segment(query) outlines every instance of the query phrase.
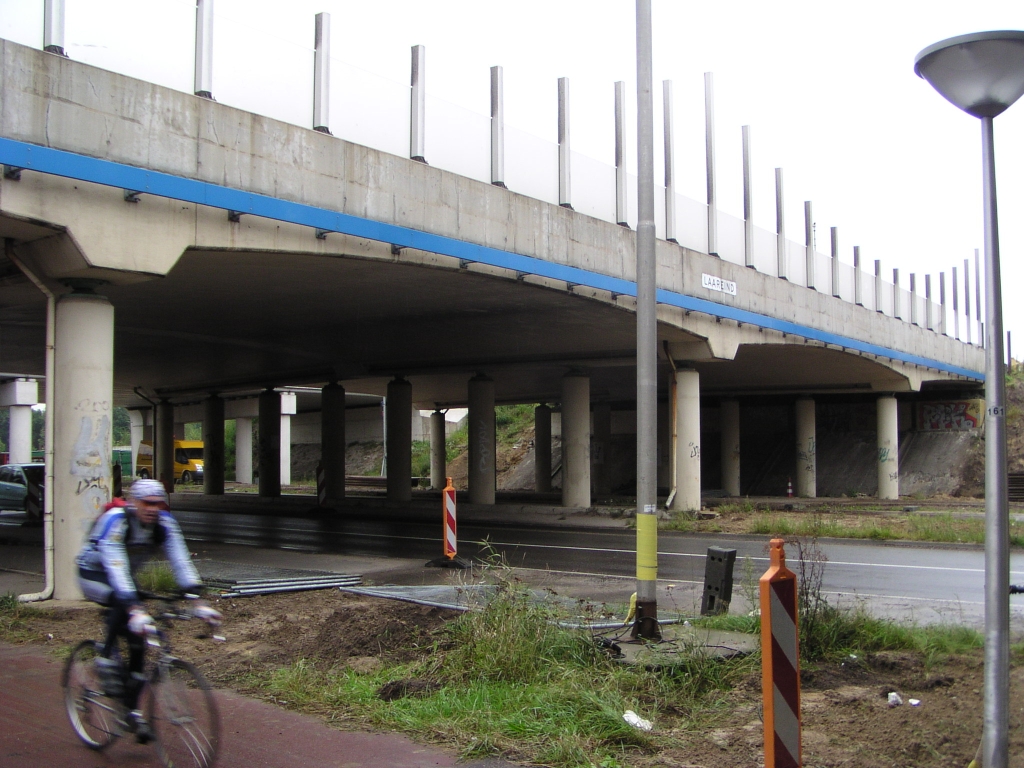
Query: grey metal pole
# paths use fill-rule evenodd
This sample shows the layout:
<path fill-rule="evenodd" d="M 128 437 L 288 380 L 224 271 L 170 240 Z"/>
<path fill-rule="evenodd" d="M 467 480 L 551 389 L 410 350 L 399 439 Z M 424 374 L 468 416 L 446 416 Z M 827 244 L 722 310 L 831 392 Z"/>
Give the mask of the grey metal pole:
<path fill-rule="evenodd" d="M 945 272 L 939 272 L 939 317 L 938 330 L 941 335 L 946 335 L 947 331 L 946 308 L 946 289 Z"/>
<path fill-rule="evenodd" d="M 638 150 L 638 212 L 636 257 L 637 265 L 637 602 L 637 621 L 634 631 L 638 636 L 652 638 L 661 636 L 657 621 L 656 581 L 657 574 L 657 357 L 655 225 L 654 216 L 652 60 L 651 0 L 637 0 L 636 11 Z"/>
<path fill-rule="evenodd" d="M 951 283 L 952 291 L 952 303 L 954 322 L 954 338 L 959 340 L 960 337 L 959 322 L 958 282 L 957 267 L 952 267 L 952 279 Z"/>
<path fill-rule="evenodd" d="M 313 130 L 330 134 L 329 126 L 330 114 L 330 14 L 325 12 L 315 14 L 314 92 L 314 101 Z"/>
<path fill-rule="evenodd" d="M 815 255 L 813 225 L 812 206 L 811 201 L 804 201 L 805 227 L 805 250 L 806 272 L 805 286 L 812 289 L 815 288 Z"/>
<path fill-rule="evenodd" d="M 778 277 L 782 279 L 788 279 L 788 259 L 784 220 L 783 172 L 783 168 L 775 168 L 776 204 L 776 226 L 777 234 L 776 241 L 777 249 Z"/>
<path fill-rule="evenodd" d="M 982 117 L 982 143 L 986 300 L 986 320 L 989 330 L 986 346 L 985 505 L 985 649 L 982 764 L 987 768 L 1006 768 L 1008 760 L 1009 663 L 1009 537 L 1005 412 L 1005 371 L 1003 353 L 1003 328 L 994 153 L 993 117 Z"/>
<path fill-rule="evenodd" d="M 754 226 L 752 218 L 752 198 L 750 125 L 741 126 L 742 143 L 744 232 L 744 243 L 745 265 L 750 268 L 754 268 Z"/>
<path fill-rule="evenodd" d="M 493 65 L 490 69 L 491 101 L 491 183 L 496 186 L 506 187 L 504 180 L 504 117 L 503 94 L 503 67 Z"/>
<path fill-rule="evenodd" d="M 863 297 L 863 292 L 861 278 L 861 270 L 860 247 L 855 245 L 853 249 L 854 261 L 854 303 L 859 306 L 864 306 Z"/>
<path fill-rule="evenodd" d="M 673 94 L 673 84 L 671 80 L 665 80 L 663 84 L 664 149 L 665 177 L 665 237 L 667 241 L 678 242 L 676 218 L 674 177 L 674 165 Z"/>
<path fill-rule="evenodd" d="M 983 347 L 986 345 L 982 322 L 981 281 L 979 249 L 975 249 L 975 300 L 976 318 L 978 325 L 978 333 L 979 345 Z"/>
<path fill-rule="evenodd" d="M 833 297 L 840 297 L 839 272 L 839 258 L 838 227 L 830 227 L 831 243 L 831 292 Z"/>
<path fill-rule="evenodd" d="M 194 82 L 194 94 L 206 98 L 212 99 L 212 70 L 213 48 L 214 0 L 197 0 L 196 15 L 195 61 Z"/>
<path fill-rule="evenodd" d="M 425 45 L 414 45 L 411 50 L 411 96 L 410 127 L 410 159 L 426 163 L 425 154 Z"/>
<path fill-rule="evenodd" d="M 904 314 L 902 311 L 900 298 L 900 288 L 899 269 L 894 267 L 893 272 L 893 317 L 896 318 L 905 320 Z"/>
<path fill-rule="evenodd" d="M 926 273 L 925 278 L 925 328 L 929 330 L 934 330 L 934 323 L 932 302 L 931 279 L 931 275 Z"/>
<path fill-rule="evenodd" d="M 625 81 L 615 81 L 614 86 L 615 150 L 614 156 L 615 162 L 615 195 L 616 223 L 622 226 L 628 226 L 627 215 L 627 175 L 625 146 L 626 138 Z"/>
<path fill-rule="evenodd" d="M 882 302 L 882 294 L 883 290 L 882 285 L 882 261 L 877 259 L 874 262 L 874 291 L 875 311 L 884 314 Z"/>
<path fill-rule="evenodd" d="M 571 208 L 571 153 L 570 146 L 569 77 L 562 77 L 557 80 L 558 88 L 558 118 L 557 123 L 559 206 Z"/>
<path fill-rule="evenodd" d="M 969 260 L 964 258 L 964 282 L 965 316 L 966 340 L 968 344 L 972 343 L 970 289 L 970 279 Z"/>
<path fill-rule="evenodd" d="M 706 151 L 706 168 L 708 219 L 708 253 L 712 255 L 718 255 L 718 224 L 716 178 L 714 116 L 714 99 L 713 72 L 705 72 L 704 78 L 705 84 Z"/>
<path fill-rule="evenodd" d="M 44 37 L 43 50 L 50 53 L 66 56 L 65 45 L 65 0 L 44 0 Z"/>
<path fill-rule="evenodd" d="M 911 304 L 910 319 L 911 324 L 915 324 L 920 325 L 918 316 L 917 299 L 916 273 L 910 273 L 909 286 Z"/>

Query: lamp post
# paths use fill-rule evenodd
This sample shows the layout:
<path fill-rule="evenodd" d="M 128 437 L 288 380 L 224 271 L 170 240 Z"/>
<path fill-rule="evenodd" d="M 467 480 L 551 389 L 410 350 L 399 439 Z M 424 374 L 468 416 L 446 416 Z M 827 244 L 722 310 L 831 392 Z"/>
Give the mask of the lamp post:
<path fill-rule="evenodd" d="M 985 768 L 1006 768 L 1008 759 L 1009 659 L 1009 537 L 1005 420 L 1005 382 L 993 133 L 993 120 L 1024 94 L 1024 31 L 997 31 L 964 35 L 941 41 L 922 50 L 915 59 L 915 72 L 958 108 L 981 120 L 986 294 L 986 392 L 985 650 L 982 764 Z"/>

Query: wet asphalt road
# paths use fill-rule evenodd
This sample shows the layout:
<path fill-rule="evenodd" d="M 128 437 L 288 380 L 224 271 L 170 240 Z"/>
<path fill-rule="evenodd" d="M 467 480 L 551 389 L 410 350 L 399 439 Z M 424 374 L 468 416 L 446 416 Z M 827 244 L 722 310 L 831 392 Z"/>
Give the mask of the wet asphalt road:
<path fill-rule="evenodd" d="M 979 548 L 946 548 L 830 540 L 819 543 L 826 562 L 822 582 L 823 589 L 829 596 L 865 601 L 879 613 L 917 617 L 922 621 L 951 620 L 977 624 L 983 617 L 984 552 Z M 414 521 L 285 517 L 179 511 L 175 512 L 190 539 L 340 554 L 432 559 L 441 553 L 440 526 Z M 486 556 L 484 540 L 511 565 L 533 569 L 631 579 L 635 573 L 635 532 L 621 529 L 540 528 L 521 525 L 489 523 L 485 525 L 459 524 L 459 555 L 471 558 Z M 740 581 L 745 559 L 750 559 L 748 571 L 757 576 L 767 568 L 766 538 L 749 536 L 700 536 L 661 532 L 659 536 L 659 579 L 665 582 L 703 584 L 706 548 L 716 546 L 737 549 L 736 581 Z M 1024 583 L 1024 554 L 1014 554 L 1011 559 L 1011 583 Z M 1024 598 L 1012 598 L 1015 625 L 1024 626 Z M 788 555 L 795 571 L 796 553 L 791 546 Z"/>

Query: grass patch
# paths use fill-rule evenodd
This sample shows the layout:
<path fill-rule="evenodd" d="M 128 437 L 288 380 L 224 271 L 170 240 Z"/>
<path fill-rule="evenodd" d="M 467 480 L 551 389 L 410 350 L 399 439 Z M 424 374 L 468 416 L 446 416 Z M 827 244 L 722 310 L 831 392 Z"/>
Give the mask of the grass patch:
<path fill-rule="evenodd" d="M 35 636 L 29 629 L 27 620 L 42 615 L 40 610 L 19 601 L 14 593 L 0 594 L 0 639 L 9 642 L 24 642 Z"/>
<path fill-rule="evenodd" d="M 554 610 L 531 602 L 525 590 L 510 578 L 499 579 L 497 596 L 482 610 L 465 614 L 445 627 L 427 660 L 411 665 L 386 667 L 365 675 L 345 668 L 323 669 L 306 660 L 274 673 L 261 684 L 273 697 L 312 711 L 355 717 L 376 727 L 416 733 L 453 746 L 464 760 L 501 754 L 551 766 L 618 766 L 629 763 L 629 756 L 654 751 L 671 728 L 694 727 L 721 703 L 722 693 L 755 668 L 753 659 L 713 660 L 699 655 L 673 670 L 652 671 L 620 665 L 601 652 L 587 631 L 564 629 L 553 623 Z M 381 687 L 393 680 L 425 680 L 427 693 L 384 702 L 378 694 Z M 631 709 L 659 724 L 655 734 L 643 733 L 626 724 L 621 715 Z"/>
<path fill-rule="evenodd" d="M 430 445 L 429 439 L 426 441 L 413 441 L 411 446 L 412 450 L 411 455 L 411 469 L 413 477 L 430 477 L 431 464 Z"/>
<path fill-rule="evenodd" d="M 173 594 L 179 589 L 171 567 L 165 560 L 153 560 L 138 571 L 134 578 L 137 588 L 143 591 L 159 594 Z"/>
<path fill-rule="evenodd" d="M 984 520 L 979 516 L 962 517 L 949 513 L 930 515 L 911 514 L 891 517 L 865 517 L 853 520 L 836 518 L 824 513 L 796 514 L 760 513 L 750 519 L 747 532 L 756 534 L 789 537 L 826 537 L 883 540 L 900 540 L 982 544 L 984 540 Z M 1024 547 L 1024 524 L 1010 521 L 1010 546 Z"/>

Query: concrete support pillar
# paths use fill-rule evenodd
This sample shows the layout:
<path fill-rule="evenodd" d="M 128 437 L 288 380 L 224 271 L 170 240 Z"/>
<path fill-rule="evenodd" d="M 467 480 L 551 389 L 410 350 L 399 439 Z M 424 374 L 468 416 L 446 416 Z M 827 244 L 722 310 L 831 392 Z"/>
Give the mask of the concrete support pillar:
<path fill-rule="evenodd" d="M 249 418 L 236 418 L 235 481 L 237 482 L 250 485 L 253 481 L 253 420 Z"/>
<path fill-rule="evenodd" d="M 551 409 L 546 405 L 542 404 L 535 407 L 535 439 L 534 443 L 535 457 L 535 490 L 539 493 L 546 493 L 551 491 L 552 458 L 551 453 Z"/>
<path fill-rule="evenodd" d="M 387 497 L 389 501 L 406 502 L 411 500 L 411 432 L 412 388 L 409 382 L 399 377 L 388 383 L 387 390 L 386 415 Z"/>
<path fill-rule="evenodd" d="M 147 429 L 146 422 L 147 411 L 139 410 L 129 410 L 132 458 L 132 470 L 137 472 L 139 446 L 142 441 L 147 439 L 152 441 L 152 427 Z"/>
<path fill-rule="evenodd" d="M 10 463 L 31 463 L 32 439 L 32 426 L 31 405 L 12 405 L 9 409 L 9 436 L 8 440 L 9 458 Z"/>
<path fill-rule="evenodd" d="M 562 505 L 566 507 L 590 508 L 591 502 L 590 426 L 590 378 L 586 375 L 571 373 L 562 378 L 562 458 L 563 472 Z"/>
<path fill-rule="evenodd" d="M 155 478 L 163 483 L 168 490 L 173 489 L 174 477 L 174 444 L 175 436 L 174 409 L 172 404 L 165 400 L 160 400 L 156 408 L 156 417 L 154 445 L 155 458 L 154 463 Z"/>
<path fill-rule="evenodd" d="M 494 504 L 496 485 L 496 433 L 494 407 L 495 403 L 495 392 L 493 380 L 481 374 L 470 379 L 468 387 L 468 462 L 469 502 L 475 504 Z"/>
<path fill-rule="evenodd" d="M 899 499 L 898 434 L 898 411 L 896 398 L 890 395 L 877 398 L 877 405 L 878 499 Z"/>
<path fill-rule="evenodd" d="M 204 402 L 203 443 L 203 456 L 204 470 L 203 475 L 204 495 L 222 495 L 224 491 L 225 469 L 225 438 L 224 423 L 225 407 L 224 400 L 216 395 L 212 395 Z"/>
<path fill-rule="evenodd" d="M 658 402 L 657 415 L 657 488 L 666 490 L 672 486 L 672 475 L 674 463 L 672 456 L 672 440 L 671 403 L 667 401 L 664 403 Z"/>
<path fill-rule="evenodd" d="M 797 496 L 812 498 L 816 497 L 816 420 L 815 403 L 813 399 L 798 399 L 795 404 L 796 426 L 796 467 L 795 490 Z"/>
<path fill-rule="evenodd" d="M 592 487 L 595 494 L 599 496 L 608 496 L 611 492 L 611 477 L 609 471 L 609 458 L 611 438 L 611 407 L 609 402 L 594 403 L 593 410 L 592 469 Z"/>
<path fill-rule="evenodd" d="M 54 598 L 59 599 L 81 599 L 75 558 L 94 521 L 110 498 L 112 485 L 111 456 L 114 314 L 113 306 L 102 296 L 69 294 L 56 302 L 54 379 L 46 384 L 54 387 L 54 432 L 53 481 L 54 537 Z"/>
<path fill-rule="evenodd" d="M 722 486 L 725 495 L 735 497 L 741 495 L 740 474 L 740 411 L 739 402 L 735 400 L 722 400 L 720 408 L 721 448 Z"/>
<path fill-rule="evenodd" d="M 296 394 L 292 392 L 281 392 L 280 431 L 280 481 L 282 486 L 291 485 L 291 417 L 297 413 L 296 400 Z"/>
<path fill-rule="evenodd" d="M 326 499 L 333 501 L 341 501 L 345 496 L 346 456 L 345 389 L 336 383 L 332 383 L 322 388 L 321 397 L 321 461 L 325 479 Z"/>
<path fill-rule="evenodd" d="M 259 432 L 257 451 L 259 477 L 258 484 L 260 497 L 279 497 L 281 493 L 281 438 L 281 395 L 271 388 L 259 393 L 258 402 Z"/>
<path fill-rule="evenodd" d="M 430 480 L 432 489 L 443 489 L 446 485 L 446 468 L 445 415 L 439 410 L 435 410 L 430 416 Z"/>
<path fill-rule="evenodd" d="M 672 509 L 676 511 L 699 511 L 701 506 L 700 404 L 699 374 L 696 370 L 681 369 L 676 372 L 676 402 L 675 406 L 676 418 L 675 428 L 676 436 L 675 456 L 676 466 L 676 493 L 673 499 Z"/>

